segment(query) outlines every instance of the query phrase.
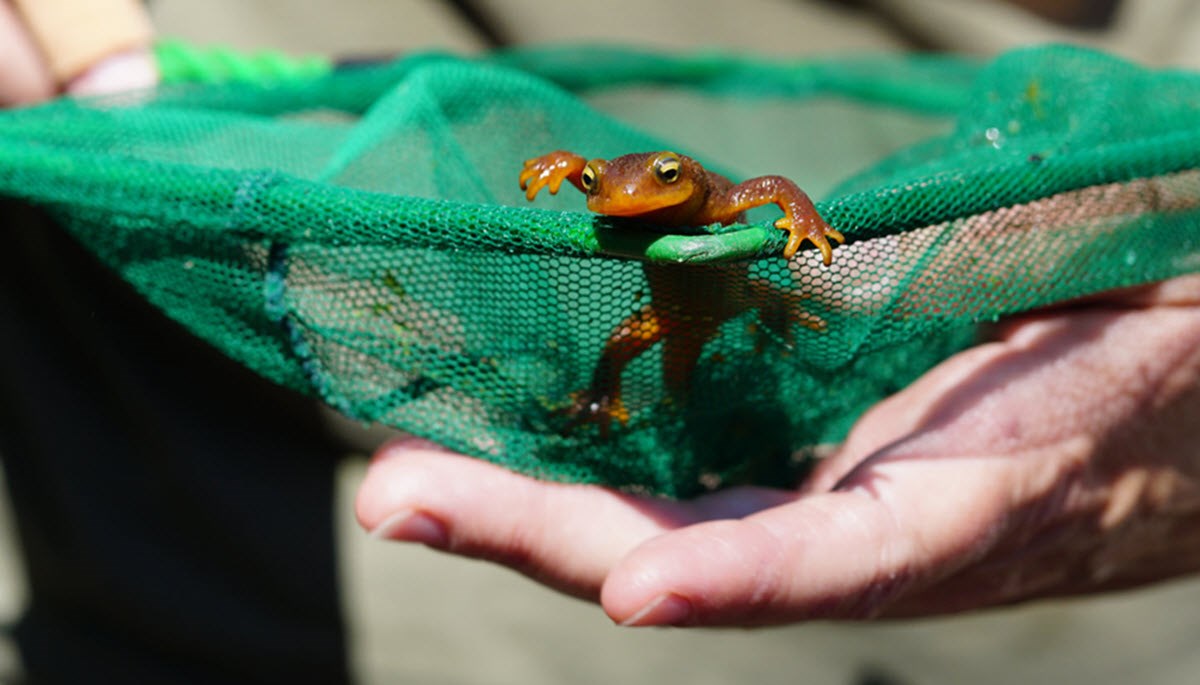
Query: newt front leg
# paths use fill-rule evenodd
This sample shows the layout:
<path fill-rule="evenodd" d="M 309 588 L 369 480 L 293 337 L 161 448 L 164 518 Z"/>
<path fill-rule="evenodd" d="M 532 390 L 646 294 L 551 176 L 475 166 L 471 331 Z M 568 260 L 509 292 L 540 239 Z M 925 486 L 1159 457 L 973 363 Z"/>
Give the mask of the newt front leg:
<path fill-rule="evenodd" d="M 524 161 L 524 166 L 519 178 L 520 188 L 526 191 L 526 198 L 531 201 L 543 187 L 548 187 L 550 194 L 556 194 L 564 180 L 568 180 L 582 192 L 586 192 L 581 180 L 581 176 L 587 164 L 587 160 L 578 155 L 561 150 Z"/>
<path fill-rule="evenodd" d="M 771 175 L 749 179 L 730 188 L 715 206 L 716 210 L 712 219 L 722 223 L 728 223 L 728 217 L 739 216 L 748 209 L 768 204 L 777 204 L 786 214 L 774 223 L 775 227 L 786 231 L 790 234 L 782 253 L 783 257 L 792 259 L 804 241 L 809 241 L 821 252 L 823 263 L 828 266 L 832 261 L 832 247 L 828 239 L 844 244 L 844 236 L 838 231 L 829 226 L 819 214 L 810 198 L 793 182 L 783 177 Z"/>

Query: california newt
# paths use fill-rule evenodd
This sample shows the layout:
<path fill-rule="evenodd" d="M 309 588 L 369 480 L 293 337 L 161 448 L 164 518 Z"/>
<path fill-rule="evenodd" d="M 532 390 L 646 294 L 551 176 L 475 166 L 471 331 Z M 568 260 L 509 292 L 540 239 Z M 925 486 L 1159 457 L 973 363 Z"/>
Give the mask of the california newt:
<path fill-rule="evenodd" d="M 735 185 L 725 177 L 707 170 L 690 157 L 670 152 L 628 154 L 609 160 L 589 160 L 569 152 L 557 151 L 525 161 L 519 181 L 531 202 L 544 186 L 554 195 L 566 179 L 587 196 L 587 208 L 600 214 L 637 219 L 669 227 L 727 224 L 742 220 L 746 209 L 777 203 L 786 213 L 774 225 L 790 234 L 782 254 L 790 260 L 806 239 L 820 250 L 824 264 L 830 265 L 833 251 L 828 239 L 844 243 L 844 237 L 825 223 L 806 194 L 791 181 L 779 176 L 760 176 Z M 794 322 L 817 330 L 825 326 L 819 318 L 801 311 L 794 303 L 802 296 L 782 291 L 749 276 L 745 264 L 726 267 L 646 263 L 644 267 L 650 294 L 649 302 L 619 324 L 608 339 L 588 389 L 575 395 L 571 413 L 580 419 L 598 423 L 605 434 L 613 418 L 624 424 L 629 415 L 621 400 L 621 375 L 627 364 L 662 339 L 664 383 L 672 398 L 681 402 L 703 346 L 723 323 L 749 309 L 759 309 L 762 322 L 786 338 L 788 326 Z"/>

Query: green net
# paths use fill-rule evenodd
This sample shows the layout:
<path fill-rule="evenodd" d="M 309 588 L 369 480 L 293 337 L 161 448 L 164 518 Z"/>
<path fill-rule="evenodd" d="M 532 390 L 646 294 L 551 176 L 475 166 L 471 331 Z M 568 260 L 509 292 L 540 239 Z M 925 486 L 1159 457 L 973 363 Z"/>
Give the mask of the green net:
<path fill-rule="evenodd" d="M 230 356 L 283 385 L 315 395 L 352 418 L 388 424 L 534 476 L 684 497 L 733 483 L 791 484 L 813 452 L 840 440 L 863 410 L 976 339 L 976 324 L 1071 298 L 1196 271 L 1200 258 L 1200 76 L 1152 70 L 1080 48 L 1048 47 L 1011 53 L 988 63 L 929 56 L 882 56 L 781 63 L 723 54 L 660 55 L 613 49 L 542 49 L 463 59 L 426 53 L 381 66 L 302 72 L 238 83 L 174 85 L 149 94 L 90 101 L 65 100 L 0 115 L 0 193 L 48 207 L 77 239 L 164 311 Z M 813 250 L 783 260 L 776 208 L 752 210 L 745 224 L 682 232 L 590 214 L 573 188 L 527 202 L 516 181 L 523 160 L 557 148 L 604 159 L 635 151 L 675 149 L 735 179 L 771 173 L 789 176 L 814 197 L 823 216 L 847 237 L 827 268 Z M 619 378 L 626 421 L 585 421 L 577 405 L 622 322 L 649 305 L 687 322 L 630 361 Z M 684 391 L 669 387 L 671 375 L 687 377 Z"/>

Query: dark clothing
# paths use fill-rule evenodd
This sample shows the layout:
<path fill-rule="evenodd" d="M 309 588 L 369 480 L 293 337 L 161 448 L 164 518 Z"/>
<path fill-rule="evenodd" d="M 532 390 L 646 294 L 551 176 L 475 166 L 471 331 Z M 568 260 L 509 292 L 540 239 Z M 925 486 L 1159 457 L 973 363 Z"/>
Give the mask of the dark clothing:
<path fill-rule="evenodd" d="M 338 446 L 327 438 L 312 402 L 261 379 L 197 339 L 149 305 L 40 212 L 6 200 L 0 203 L 0 450 L 14 505 L 32 594 L 30 607 L 15 635 L 32 682 L 240 683 L 244 682 L 335 683 L 348 680 L 335 563 L 332 503 Z"/>

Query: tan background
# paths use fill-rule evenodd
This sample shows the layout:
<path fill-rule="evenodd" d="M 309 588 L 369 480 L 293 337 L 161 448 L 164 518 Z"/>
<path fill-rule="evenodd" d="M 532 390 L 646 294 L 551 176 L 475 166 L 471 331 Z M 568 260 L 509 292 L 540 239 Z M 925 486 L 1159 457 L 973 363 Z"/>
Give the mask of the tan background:
<path fill-rule="evenodd" d="M 351 502 L 365 463 L 360 456 L 348 459 L 338 482 L 341 559 L 354 670 L 363 683 L 623 683 L 914 683 L 1137 683 L 1143 685 L 1200 682 L 1200 582 L 1188 581 L 1099 599 L 1050 603 L 959 618 L 875 625 L 812 625 L 757 631 L 636 631 L 614 628 L 596 607 L 558 596 L 507 571 L 409 546 L 370 541 L 354 523 Z M 538 0 L 478 1 L 505 35 L 520 42 L 606 40 L 675 49 L 716 46 L 776 55 L 903 49 L 914 44 L 990 53 L 1021 42 L 1066 39 L 1088 41 L 1148 62 L 1200 65 L 1200 4 L 1185 0 L 1128 0 L 1113 29 L 1103 33 L 1066 31 L 1011 8 L 982 0 L 878 0 L 861 3 L 879 12 L 867 14 L 818 3 L 742 0 L 735 3 L 631 0 L 596 0 L 581 3 Z M 426 1 L 158 0 L 151 5 L 160 34 L 204 44 L 220 43 L 243 49 L 274 48 L 339 56 L 381 55 L 432 47 L 471 52 L 487 44 L 461 17 L 440 3 Z M 0 535 L 0 621 L 12 621 L 25 600 L 11 535 Z M 11 646 L 0 640 L 0 680 L 11 682 L 19 666 Z M 342 425 L 357 435 L 365 451 L 381 436 Z M 0 508 L 0 531 L 9 531 L 7 510 Z"/>

